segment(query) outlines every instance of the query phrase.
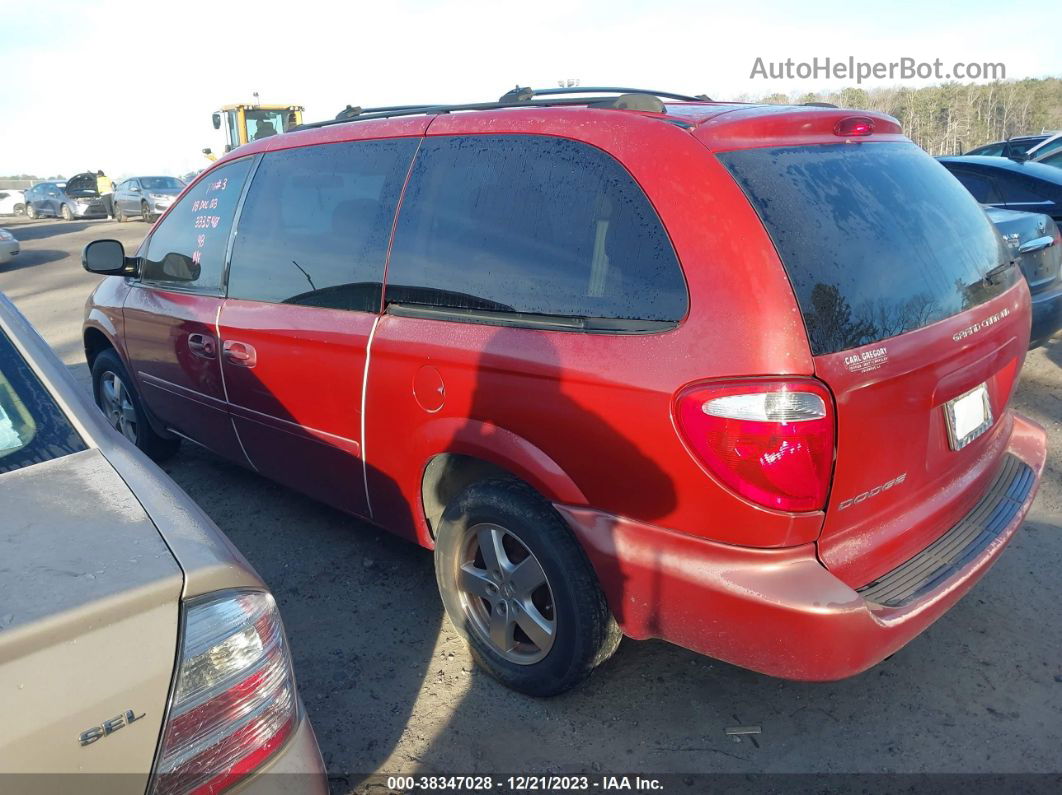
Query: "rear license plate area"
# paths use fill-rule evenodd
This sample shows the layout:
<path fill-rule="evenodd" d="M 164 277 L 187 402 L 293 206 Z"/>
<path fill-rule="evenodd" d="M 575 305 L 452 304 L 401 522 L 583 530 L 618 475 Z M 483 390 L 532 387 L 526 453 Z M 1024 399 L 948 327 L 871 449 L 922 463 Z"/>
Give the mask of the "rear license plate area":
<path fill-rule="evenodd" d="M 945 403 L 943 407 L 947 427 L 950 446 L 952 450 L 961 450 L 991 427 L 993 419 L 990 401 L 986 384 L 982 383 L 973 389 Z"/>

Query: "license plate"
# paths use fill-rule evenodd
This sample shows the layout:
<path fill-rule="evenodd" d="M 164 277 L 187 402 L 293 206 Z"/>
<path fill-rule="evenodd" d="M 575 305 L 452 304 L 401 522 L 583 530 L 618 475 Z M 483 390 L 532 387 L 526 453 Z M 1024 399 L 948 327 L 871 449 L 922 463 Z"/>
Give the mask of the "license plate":
<path fill-rule="evenodd" d="M 950 445 L 953 450 L 960 450 L 985 432 L 992 424 L 993 420 L 990 402 L 986 385 L 982 383 L 968 392 L 943 404 Z"/>

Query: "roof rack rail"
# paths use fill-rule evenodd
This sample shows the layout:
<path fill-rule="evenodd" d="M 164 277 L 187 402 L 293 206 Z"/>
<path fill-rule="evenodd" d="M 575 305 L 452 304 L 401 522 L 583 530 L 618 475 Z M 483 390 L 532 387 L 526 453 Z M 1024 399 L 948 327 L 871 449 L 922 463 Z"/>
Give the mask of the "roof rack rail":
<path fill-rule="evenodd" d="M 382 113 L 402 111 L 411 111 L 432 106 L 423 104 L 417 105 L 406 105 L 386 106 L 367 108 L 363 108 L 359 106 L 348 105 L 336 115 L 334 121 L 347 121 L 359 117 L 363 114 L 372 113 Z"/>
<path fill-rule="evenodd" d="M 289 131 L 312 129 L 356 120 L 360 121 L 420 114 L 435 115 L 459 111 L 486 110 L 540 106 L 585 106 L 660 112 L 665 111 L 658 97 L 695 102 L 712 101 L 705 95 L 692 96 L 670 92 L 660 92 L 623 88 L 578 87 L 551 89 L 531 89 L 518 86 L 496 102 L 457 104 L 434 104 L 385 106 L 365 108 L 348 105 L 332 119 L 305 123 Z M 567 97 L 557 95 L 586 93 L 603 94 L 615 94 L 619 96 Z M 689 126 L 684 122 L 675 120 L 676 125 Z M 550 98 L 535 99 L 536 95 Z"/>
<path fill-rule="evenodd" d="M 517 86 L 500 97 L 499 102 L 528 101 L 537 96 L 548 96 L 578 94 L 638 94 L 672 99 L 684 101 L 712 101 L 707 95 L 688 95 L 672 92 L 623 87 L 584 87 L 580 86 L 540 89 L 533 88 Z"/>

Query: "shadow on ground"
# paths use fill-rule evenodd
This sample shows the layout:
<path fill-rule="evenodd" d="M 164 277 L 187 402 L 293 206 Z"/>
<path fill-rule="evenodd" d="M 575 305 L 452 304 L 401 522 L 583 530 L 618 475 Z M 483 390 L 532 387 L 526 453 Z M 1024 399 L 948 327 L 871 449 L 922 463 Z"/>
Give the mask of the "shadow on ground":
<path fill-rule="evenodd" d="M 89 222 L 79 221 L 43 220 L 29 221 L 9 228 L 12 233 L 20 242 L 44 239 L 55 236 L 84 231 L 93 225 Z"/>
<path fill-rule="evenodd" d="M 59 261 L 67 257 L 67 252 L 58 250 L 46 249 L 23 249 L 12 261 L 0 267 L 0 270 L 11 272 Z"/>

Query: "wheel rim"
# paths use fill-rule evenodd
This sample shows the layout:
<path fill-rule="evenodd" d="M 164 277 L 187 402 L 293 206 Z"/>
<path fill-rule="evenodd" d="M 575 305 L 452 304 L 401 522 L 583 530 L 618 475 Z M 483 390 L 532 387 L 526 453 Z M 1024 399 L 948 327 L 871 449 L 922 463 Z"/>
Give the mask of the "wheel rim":
<path fill-rule="evenodd" d="M 142 204 L 142 218 L 145 222 L 150 220 L 150 215 L 149 208 L 147 204 Z"/>
<path fill-rule="evenodd" d="M 556 613 L 553 592 L 541 563 L 524 543 L 512 532 L 496 524 L 480 523 L 467 530 L 462 546 L 462 553 L 457 563 L 457 586 L 467 628 L 509 662 L 526 665 L 540 661 L 550 652 L 556 636 Z"/>
<path fill-rule="evenodd" d="M 129 391 L 120 378 L 113 371 L 105 371 L 101 378 L 100 388 L 101 408 L 111 425 L 133 443 L 137 443 L 137 423 L 135 410 Z"/>
<path fill-rule="evenodd" d="M 72 216 L 72 212 L 70 210 L 68 206 L 64 205 L 61 214 L 64 220 L 71 220 Z"/>

